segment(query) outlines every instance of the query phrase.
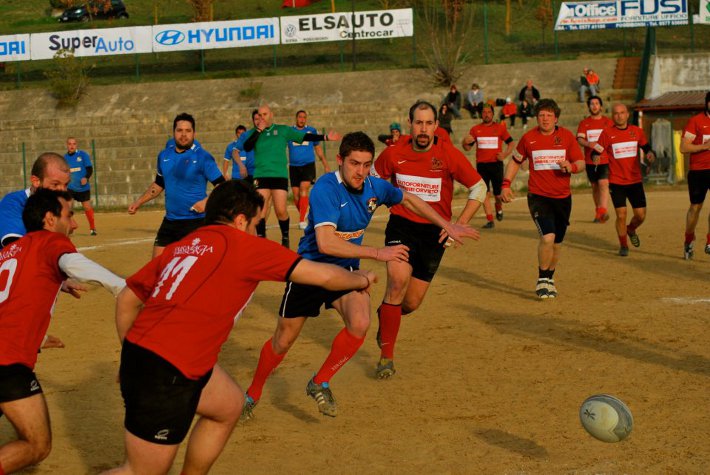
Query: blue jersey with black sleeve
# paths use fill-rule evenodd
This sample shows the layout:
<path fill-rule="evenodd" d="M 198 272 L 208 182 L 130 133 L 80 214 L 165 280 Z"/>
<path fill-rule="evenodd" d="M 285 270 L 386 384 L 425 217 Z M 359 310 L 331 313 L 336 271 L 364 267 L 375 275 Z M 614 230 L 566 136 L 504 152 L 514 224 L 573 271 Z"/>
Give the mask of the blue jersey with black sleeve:
<path fill-rule="evenodd" d="M 26 230 L 22 218 L 24 208 L 30 195 L 30 188 L 9 193 L 3 197 L 0 203 L 0 248 L 6 244 L 5 240 L 9 238 L 18 238 L 26 235 Z"/>
<path fill-rule="evenodd" d="M 238 159 L 246 159 L 245 154 L 246 152 L 239 150 L 236 146 L 238 140 L 234 140 L 228 145 L 225 150 L 224 159 L 231 162 L 232 166 L 232 173 L 231 177 L 234 179 L 247 178 L 241 176 L 238 164 L 234 158 L 233 153 L 237 149 L 237 156 L 241 158 Z"/>
<path fill-rule="evenodd" d="M 207 196 L 206 190 L 207 182 L 212 182 L 223 176 L 212 155 L 200 147 L 193 144 L 191 148 L 181 153 L 177 152 L 175 148 L 167 148 L 160 152 L 157 161 L 157 172 L 164 180 L 166 218 L 170 220 L 179 220 L 203 218 L 205 213 L 196 213 L 190 210 L 193 205 Z"/>
<path fill-rule="evenodd" d="M 366 178 L 361 193 L 347 189 L 338 171 L 323 175 L 311 189 L 308 225 L 299 243 L 298 253 L 305 258 L 316 261 L 331 263 L 347 268 L 359 268 L 359 259 L 330 256 L 319 252 L 316 237 L 315 228 L 326 225 L 334 226 L 337 236 L 354 244 L 361 245 L 365 230 L 372 218 L 374 212 L 381 204 L 390 207 L 403 201 L 403 191 L 385 180 L 371 176 Z"/>
<path fill-rule="evenodd" d="M 240 135 L 239 139 L 237 139 L 235 147 L 240 150 L 240 155 L 246 156 L 245 164 L 249 176 L 254 176 L 255 164 L 255 148 L 250 151 L 244 151 L 244 144 L 248 139 L 251 135 L 255 129 L 250 129 Z"/>
<path fill-rule="evenodd" d="M 68 185 L 68 189 L 75 192 L 85 192 L 90 190 L 90 185 L 88 179 L 85 185 L 80 181 L 87 176 L 87 167 L 93 167 L 89 154 L 82 150 L 76 150 L 73 154 L 67 153 L 63 156 L 70 169 L 71 175 L 71 179 Z"/>
<path fill-rule="evenodd" d="M 315 162 L 315 152 L 314 147 L 321 143 L 317 141 L 313 142 L 307 141 L 300 143 L 289 141 L 288 143 L 289 159 L 289 166 L 303 166 Z M 317 130 L 311 126 L 307 126 L 302 129 L 297 128 L 296 126 L 291 126 L 294 130 L 305 133 L 318 134 Z"/>

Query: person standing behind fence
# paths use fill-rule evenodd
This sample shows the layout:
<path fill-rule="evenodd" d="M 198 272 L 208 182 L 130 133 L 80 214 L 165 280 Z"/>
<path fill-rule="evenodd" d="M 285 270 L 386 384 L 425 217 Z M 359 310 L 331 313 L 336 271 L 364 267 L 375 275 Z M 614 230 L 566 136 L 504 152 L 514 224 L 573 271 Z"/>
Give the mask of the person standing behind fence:
<path fill-rule="evenodd" d="M 592 158 L 595 164 L 599 163 L 600 155 L 606 153 L 609 161 L 609 173 L 610 193 L 617 217 L 616 222 L 616 228 L 620 245 L 619 255 L 624 257 L 629 255 L 628 239 L 635 248 L 640 246 L 640 239 L 635 230 L 644 222 L 646 215 L 646 201 L 639 158 L 639 150 L 644 150 L 647 162 L 652 163 L 655 159 L 655 155 L 647 141 L 643 129 L 628 123 L 629 113 L 627 107 L 623 104 L 617 103 L 612 108 L 612 114 L 613 126 L 603 130 L 592 152 Z M 627 226 L 626 224 L 627 210 L 627 198 L 632 208 L 633 217 Z"/>
<path fill-rule="evenodd" d="M 91 204 L 90 185 L 89 181 L 93 173 L 93 166 L 90 156 L 86 151 L 78 149 L 78 143 L 75 137 L 68 137 L 66 143 L 67 153 L 63 156 L 69 166 L 71 174 L 71 180 L 67 188 L 73 199 L 81 204 L 84 210 L 89 226 L 91 236 L 97 236 L 94 215 L 94 210 Z"/>
<path fill-rule="evenodd" d="M 710 90 L 705 97 L 705 110 L 691 118 L 684 129 L 680 149 L 681 153 L 690 153 L 690 169 L 687 178 L 690 202 L 690 207 L 687 212 L 685 233 L 684 256 L 686 260 L 693 258 L 694 252 L 695 230 L 706 195 L 710 187 Z M 708 220 L 708 233 L 706 237 L 705 253 L 710 255 L 710 214 Z"/>
<path fill-rule="evenodd" d="M 330 169 L 320 141 L 304 141 L 300 143 L 289 140 L 288 144 L 289 158 L 289 176 L 295 205 L 299 212 L 299 229 L 306 230 L 306 219 L 309 203 L 309 190 L 316 177 L 315 158 L 318 157 L 324 168 L 324 173 L 329 173 Z M 296 114 L 296 123 L 292 128 L 297 131 L 317 134 L 317 130 L 311 126 L 307 125 L 307 113 L 303 110 L 299 110 Z"/>

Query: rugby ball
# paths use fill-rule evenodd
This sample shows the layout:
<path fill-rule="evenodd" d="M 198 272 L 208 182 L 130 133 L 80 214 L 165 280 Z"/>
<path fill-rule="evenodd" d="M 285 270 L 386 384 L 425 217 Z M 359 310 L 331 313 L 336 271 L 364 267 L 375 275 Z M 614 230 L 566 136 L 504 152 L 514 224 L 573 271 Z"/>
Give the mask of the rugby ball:
<path fill-rule="evenodd" d="M 624 402 L 610 395 L 603 394 L 592 396 L 586 399 L 581 406 L 579 413 L 581 424 L 589 434 L 598 439 L 605 442 L 618 442 L 628 437 L 632 430 L 633 426 L 633 418 L 631 412 Z"/>

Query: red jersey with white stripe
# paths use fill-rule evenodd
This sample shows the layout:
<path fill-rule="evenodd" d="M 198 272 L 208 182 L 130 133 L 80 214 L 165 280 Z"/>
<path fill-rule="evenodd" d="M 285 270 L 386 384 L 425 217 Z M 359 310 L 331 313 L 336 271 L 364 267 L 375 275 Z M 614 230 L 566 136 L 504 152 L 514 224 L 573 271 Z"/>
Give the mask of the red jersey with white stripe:
<path fill-rule="evenodd" d="M 436 139 L 428 151 L 415 151 L 412 147 L 411 136 L 406 139 L 398 141 L 394 146 L 386 148 L 378 157 L 373 166 L 374 174 L 390 181 L 399 188 L 417 196 L 426 202 L 446 220 L 450 220 L 452 215 L 451 205 L 453 196 L 453 184 L 455 180 L 469 188 L 482 179 L 462 152 L 455 148 L 451 142 Z M 408 210 L 402 205 L 396 205 L 391 208 L 391 213 L 418 223 L 429 223 L 429 221 Z"/>
<path fill-rule="evenodd" d="M 530 193 L 551 198 L 566 198 L 571 194 L 570 187 L 570 174 L 561 170 L 560 163 L 566 160 L 573 163 L 584 159 L 578 143 L 572 132 L 565 128 L 557 126 L 551 135 L 543 135 L 537 127 L 531 130 L 522 137 L 513 153 L 513 158 L 518 164 L 522 164 L 524 160 L 529 160 L 529 170 L 528 189 Z"/>
<path fill-rule="evenodd" d="M 603 130 L 614 125 L 613 121 L 608 117 L 602 115 L 597 118 L 590 116 L 584 119 L 579 123 L 577 131 L 577 137 L 580 137 L 589 142 L 596 143 Z M 591 157 L 593 146 L 591 147 L 584 147 L 585 161 L 586 164 L 593 165 L 594 163 Z M 608 158 L 605 154 L 601 154 L 599 164 L 608 164 Z"/>
<path fill-rule="evenodd" d="M 605 129 L 600 136 L 597 144 L 608 157 L 609 163 L 609 182 L 618 185 L 629 185 L 642 182 L 642 176 L 639 161 L 639 148 L 647 144 L 647 139 L 642 129 L 634 125 L 629 124 L 626 128 L 622 129 L 615 126 Z"/>
<path fill-rule="evenodd" d="M 29 233 L 20 239 L 0 250 L 0 365 L 21 364 L 33 369 L 37 359 L 37 354 L 50 322 L 51 314 L 62 283 L 67 277 L 60 269 L 58 263 L 60 257 L 67 253 L 77 253 L 76 249 L 67 236 L 54 232 L 44 230 Z"/>
<path fill-rule="evenodd" d="M 705 143 L 710 142 L 710 116 L 705 112 L 691 117 L 683 131 L 683 137 L 692 140 L 692 144 L 699 145 Z M 705 170 L 710 169 L 710 150 L 703 151 L 690 154 L 690 170 Z"/>
<path fill-rule="evenodd" d="M 159 355 L 179 369 L 188 378 L 197 379 L 207 373 L 216 363 L 219 352 L 234 324 L 250 300 L 259 282 L 264 280 L 285 281 L 300 258 L 296 253 L 271 241 L 248 234 L 226 225 L 212 225 L 201 228 L 167 247 L 162 254 L 154 259 L 127 280 L 127 285 L 145 304 L 126 336 L 128 340 Z"/>
<path fill-rule="evenodd" d="M 479 124 L 474 126 L 470 129 L 469 133 L 476 143 L 476 159 L 477 163 L 492 163 L 497 162 L 497 154 L 503 151 L 502 144 L 511 138 L 504 123 L 498 123 L 492 122 L 489 124 Z"/>

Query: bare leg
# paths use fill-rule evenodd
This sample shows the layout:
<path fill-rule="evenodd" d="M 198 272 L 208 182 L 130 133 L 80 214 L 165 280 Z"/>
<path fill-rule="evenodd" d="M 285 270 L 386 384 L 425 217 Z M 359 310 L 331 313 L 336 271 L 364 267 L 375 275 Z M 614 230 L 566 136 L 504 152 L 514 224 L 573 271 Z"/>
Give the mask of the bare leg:
<path fill-rule="evenodd" d="M 40 393 L 29 397 L 0 404 L 0 410 L 5 415 L 16 431 L 19 439 L 0 446 L 0 465 L 6 473 L 13 473 L 23 468 L 40 462 L 48 456 L 51 450 L 51 433 L 49 415 L 44 395 Z"/>

